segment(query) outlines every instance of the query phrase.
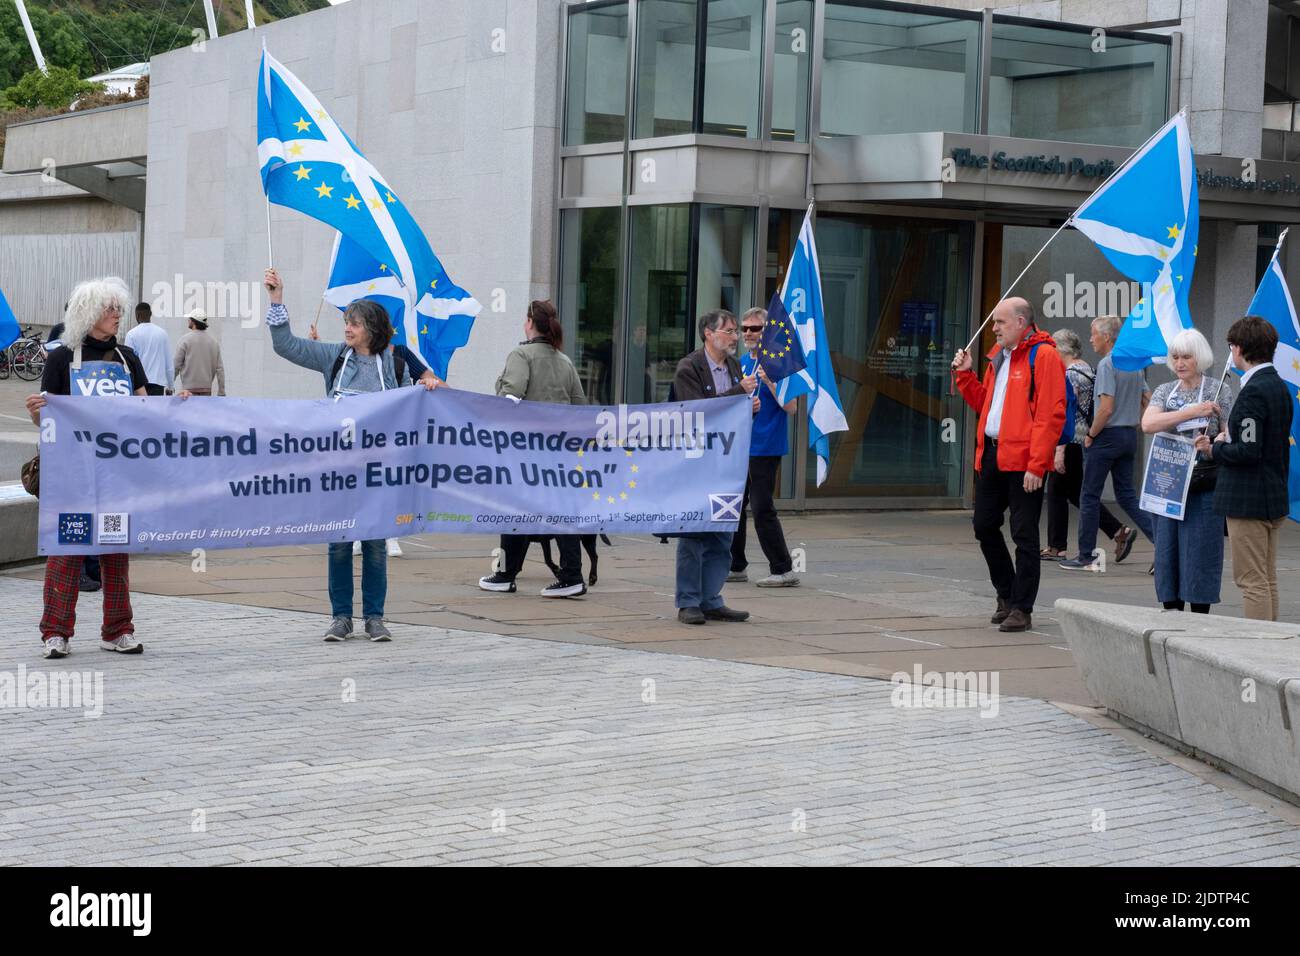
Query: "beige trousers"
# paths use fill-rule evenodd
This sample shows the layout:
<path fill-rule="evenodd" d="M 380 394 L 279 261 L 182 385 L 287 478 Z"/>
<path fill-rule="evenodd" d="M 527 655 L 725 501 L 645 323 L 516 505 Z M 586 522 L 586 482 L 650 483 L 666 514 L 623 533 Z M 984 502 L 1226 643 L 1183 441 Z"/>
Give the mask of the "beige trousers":
<path fill-rule="evenodd" d="M 1277 575 L 1277 552 L 1280 529 L 1286 519 L 1240 519 L 1228 517 L 1227 522 L 1233 561 L 1234 581 L 1242 593 L 1245 618 L 1273 621 L 1278 620 L 1279 606 Z"/>

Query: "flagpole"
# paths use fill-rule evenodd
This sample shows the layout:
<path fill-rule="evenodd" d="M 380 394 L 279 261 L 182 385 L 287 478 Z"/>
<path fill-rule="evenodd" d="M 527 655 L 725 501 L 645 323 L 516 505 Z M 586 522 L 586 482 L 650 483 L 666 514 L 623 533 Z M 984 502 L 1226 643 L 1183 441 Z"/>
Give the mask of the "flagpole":
<path fill-rule="evenodd" d="M 1034 256 L 1026 267 L 1004 291 L 992 310 L 980 326 L 962 351 L 967 353 L 988 324 L 997 308 L 1007 297 L 1046 249 L 1065 228 L 1071 225 L 1079 209 L 1089 201 L 1113 179 L 1117 176 L 1158 136 L 1168 127 L 1168 120 L 1141 145 L 1079 204 Z M 1186 108 L 1180 110 L 1175 116 L 1186 114 Z M 956 371 L 954 362 L 953 371 Z"/>

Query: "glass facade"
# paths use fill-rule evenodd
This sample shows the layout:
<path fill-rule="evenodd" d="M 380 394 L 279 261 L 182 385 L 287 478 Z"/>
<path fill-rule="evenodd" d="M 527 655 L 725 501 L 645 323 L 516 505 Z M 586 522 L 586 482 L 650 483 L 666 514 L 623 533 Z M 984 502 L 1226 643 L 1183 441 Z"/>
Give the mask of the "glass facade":
<path fill-rule="evenodd" d="M 777 141 L 804 143 L 808 141 L 808 125 L 812 71 L 813 25 L 814 3 L 810 0 L 776 0 L 776 24 L 773 57 L 772 115 L 770 137 Z"/>
<path fill-rule="evenodd" d="M 988 132 L 994 135 L 1137 147 L 1167 119 L 1170 52 L 1169 44 L 1111 33 L 1094 37 L 1088 29 L 1047 26 L 1022 20 L 995 17 L 992 26 L 992 61 L 989 89 Z"/>
<path fill-rule="evenodd" d="M 638 7 L 634 138 L 658 137 L 692 132 L 696 91 L 696 42 L 699 13 L 696 0 L 639 0 Z"/>
<path fill-rule="evenodd" d="M 565 343 L 577 369 L 588 401 L 594 404 L 610 404 L 614 399 L 615 320 L 618 314 L 620 208 L 612 207 L 563 210 L 561 220 L 561 274 L 559 300 Z"/>
<path fill-rule="evenodd" d="M 705 0 L 706 18 L 703 113 L 701 132 L 714 134 L 756 138 L 760 136 L 763 53 L 764 0 Z"/>
<path fill-rule="evenodd" d="M 628 40 L 628 2 L 621 0 L 580 9 L 569 16 L 565 98 L 564 145 L 576 145 L 622 141 L 626 130 L 627 46 Z"/>
<path fill-rule="evenodd" d="M 860 0 L 842 0 L 826 4 L 820 114 L 822 136 L 836 136 L 944 130 L 975 133 L 978 120 L 980 15 L 930 9 L 926 12 Z"/>
<path fill-rule="evenodd" d="M 626 350 L 626 379 L 623 400 L 629 403 L 662 402 L 667 400 L 677 362 L 693 348 L 694 323 L 690 305 L 692 206 L 684 205 L 638 206 L 630 209 L 629 301 L 629 332 Z"/>
<path fill-rule="evenodd" d="M 963 420 L 961 398 L 948 395 L 950 354 L 964 341 L 969 322 L 972 226 L 944 220 L 820 213 L 816 225 L 827 335 L 835 362 L 837 383 L 849 430 L 833 436 L 827 480 L 816 488 L 816 460 L 809 455 L 807 483 L 808 497 L 905 496 L 951 497 L 960 495 L 966 447 L 958 434 L 956 442 L 944 437 L 945 419 Z"/>
<path fill-rule="evenodd" d="M 560 211 L 558 293 L 568 346 L 591 402 L 666 402 L 678 360 L 698 346 L 697 317 L 715 307 L 740 313 L 769 301 L 781 285 L 804 215 L 802 187 L 790 188 L 792 171 L 816 155 L 815 138 L 944 131 L 1123 146 L 1140 143 L 1168 117 L 1171 47 L 1168 38 L 1109 31 L 1100 39 L 1082 27 L 996 15 L 986 19 L 980 12 L 869 0 L 598 0 L 568 9 L 563 129 L 565 147 L 631 140 L 617 165 L 597 150 L 565 154 L 602 160 L 577 170 L 574 207 Z M 779 494 L 796 502 L 825 507 L 861 500 L 960 502 L 970 489 L 969 411 L 949 386 L 948 360 L 1053 229 L 998 221 L 996 210 L 943 213 L 840 201 L 819 204 L 815 226 L 826 314 L 826 333 L 849 430 L 832 437 L 827 481 L 818 489 L 803 416 L 790 417 L 791 453 L 783 463 Z M 1073 329 L 1087 345 L 1088 322 L 1098 314 L 1127 312 L 1130 293 L 1084 236 L 1067 231 L 1058 237 L 1021 286 L 1040 311 L 1040 327 Z M 785 177 L 784 193 L 749 195 L 730 176 L 752 177 L 744 155 L 771 154 Z M 683 134 L 730 137 L 735 143 L 666 144 L 643 142 Z M 654 180 L 654 163 L 672 186 Z M 627 183 L 619 205 L 617 175 Z"/>

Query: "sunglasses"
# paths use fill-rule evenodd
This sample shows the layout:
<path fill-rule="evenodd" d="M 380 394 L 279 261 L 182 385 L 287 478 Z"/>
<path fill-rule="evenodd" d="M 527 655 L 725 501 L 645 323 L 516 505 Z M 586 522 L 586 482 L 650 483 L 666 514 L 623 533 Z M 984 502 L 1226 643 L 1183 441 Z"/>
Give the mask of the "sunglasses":
<path fill-rule="evenodd" d="M 751 326 L 743 326 L 742 329 L 744 333 L 762 333 L 763 325 L 753 325 Z"/>

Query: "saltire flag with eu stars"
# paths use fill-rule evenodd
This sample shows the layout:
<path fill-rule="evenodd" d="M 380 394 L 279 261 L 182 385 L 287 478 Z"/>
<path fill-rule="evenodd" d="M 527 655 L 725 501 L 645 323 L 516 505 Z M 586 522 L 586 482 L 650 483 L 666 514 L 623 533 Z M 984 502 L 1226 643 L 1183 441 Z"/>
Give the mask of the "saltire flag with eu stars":
<path fill-rule="evenodd" d="M 1112 352 L 1115 368 L 1135 372 L 1168 356 L 1168 344 L 1180 331 L 1193 327 L 1188 300 L 1196 259 L 1199 228 L 1199 206 L 1195 164 L 1185 114 L 1180 112 L 1165 124 L 1111 179 L 1104 183 L 1073 213 L 1068 222 L 1091 239 L 1114 267 L 1131 280 L 1142 284 L 1143 295 L 1125 320 Z"/>
<path fill-rule="evenodd" d="M 827 475 L 830 452 L 829 434 L 848 430 L 836 382 L 826 331 L 818 262 L 812 224 L 812 209 L 811 205 L 805 216 L 780 294 L 783 309 L 795 326 L 806 364 L 804 368 L 781 380 L 773 379 L 781 405 L 802 395 L 808 394 L 809 447 L 815 450 L 817 461 L 817 486 L 823 484 Z"/>
<path fill-rule="evenodd" d="M 441 336 L 435 325 L 457 315 L 472 323 L 480 305 L 469 295 L 451 283 L 418 225 L 384 178 L 297 77 L 263 49 L 259 73 L 257 100 L 258 152 L 263 187 L 269 201 L 294 209 L 333 227 L 374 262 L 372 278 L 391 273 L 398 279 L 397 293 L 404 306 L 400 322 L 393 320 L 401 343 L 425 356 L 421 341 L 440 341 Z M 453 333 L 447 341 L 455 341 L 460 333 Z M 427 317 L 428 333 L 421 335 Z M 420 322 L 409 320 L 418 312 Z"/>
<path fill-rule="evenodd" d="M 1283 230 L 1279 238 L 1272 258 L 1246 314 L 1263 318 L 1276 328 L 1279 340 L 1273 363 L 1278 375 L 1289 385 L 1294 402 L 1291 427 L 1289 482 L 1290 519 L 1300 522 L 1300 322 L 1279 261 L 1280 252 L 1288 230 Z"/>
<path fill-rule="evenodd" d="M 7 348 L 20 337 L 20 326 L 2 291 L 0 291 L 0 350 Z"/>
<path fill-rule="evenodd" d="M 340 233 L 336 237 L 324 300 L 342 311 L 357 299 L 367 299 L 384 306 L 395 329 L 406 329 L 407 304 L 402 284 L 385 263 L 378 262 L 354 240 Z M 446 380 L 451 358 L 455 351 L 468 342 L 475 318 L 482 307 L 469 293 L 452 283 L 444 271 L 440 271 L 437 285 L 440 295 L 426 300 L 412 325 L 418 338 L 418 353 L 439 378 Z"/>
<path fill-rule="evenodd" d="M 778 292 L 774 294 L 769 305 L 757 352 L 757 360 L 773 384 L 806 368 L 807 364 L 796 332 Z"/>

